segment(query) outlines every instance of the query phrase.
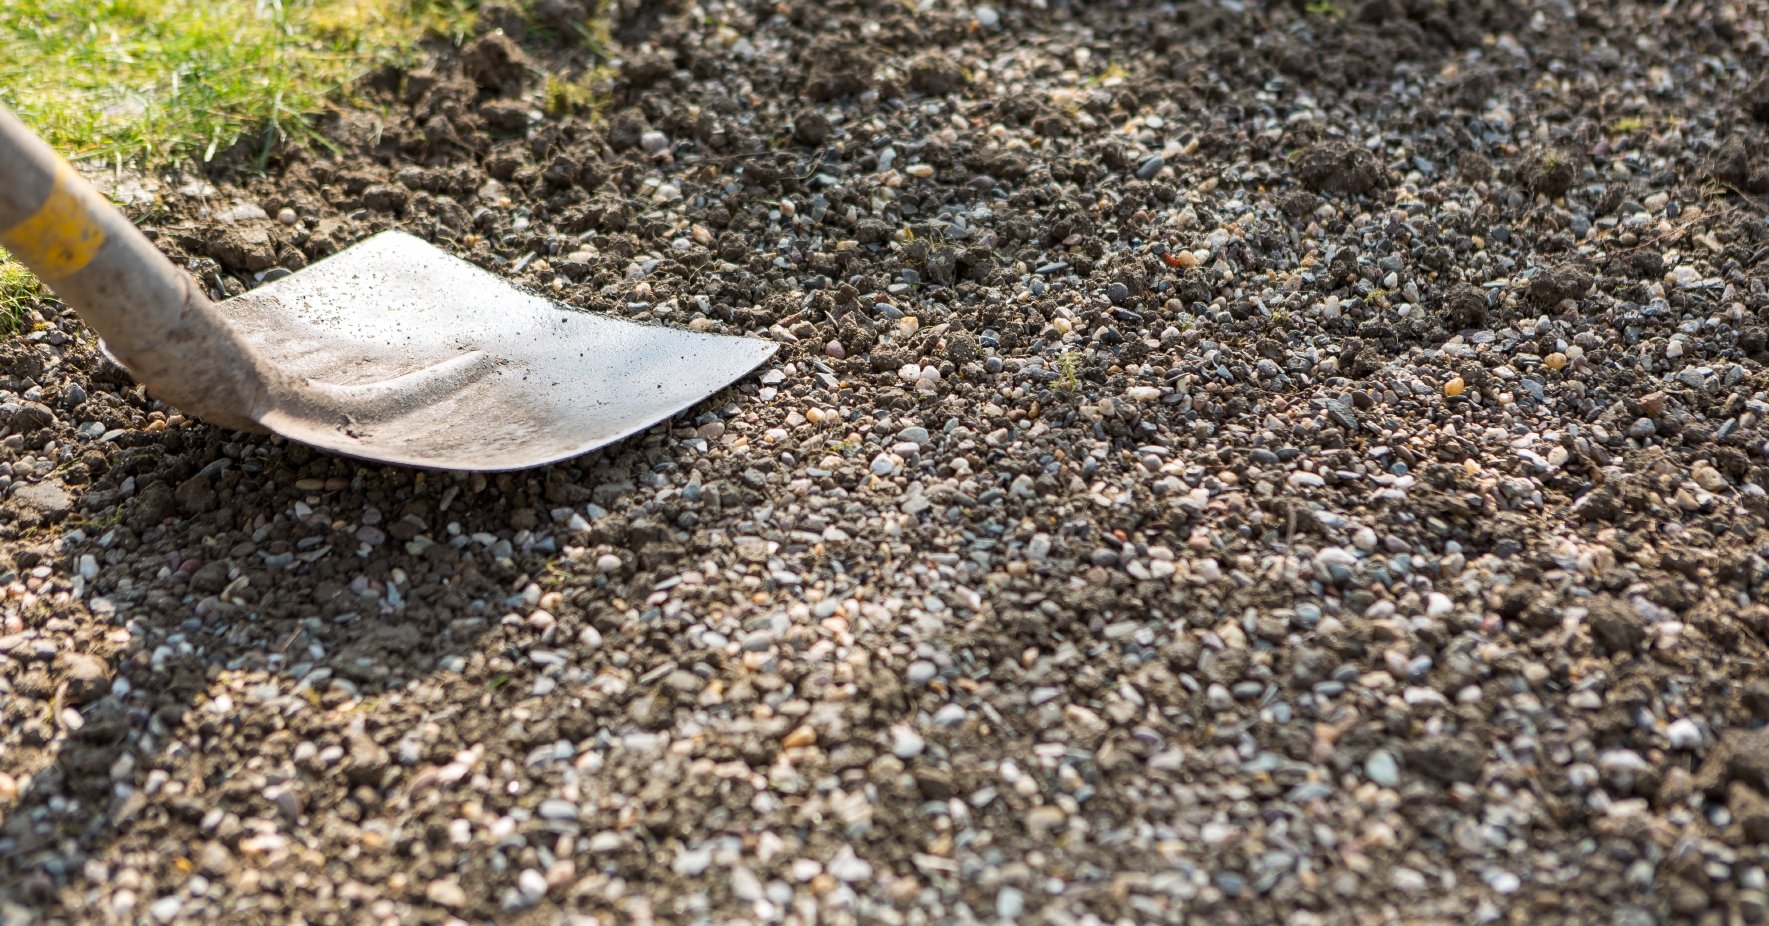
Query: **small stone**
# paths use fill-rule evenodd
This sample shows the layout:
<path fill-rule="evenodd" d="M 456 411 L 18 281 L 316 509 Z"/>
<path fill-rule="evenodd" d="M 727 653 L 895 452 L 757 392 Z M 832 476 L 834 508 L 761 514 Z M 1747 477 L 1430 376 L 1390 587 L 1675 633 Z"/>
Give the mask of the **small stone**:
<path fill-rule="evenodd" d="M 622 568 L 623 562 L 619 556 L 610 553 L 599 556 L 596 563 L 598 572 L 605 574 L 617 572 Z"/>
<path fill-rule="evenodd" d="M 537 810 L 539 816 L 545 819 L 567 821 L 575 821 L 578 817 L 578 808 L 576 804 L 568 800 L 553 798 L 542 802 Z"/>
<path fill-rule="evenodd" d="M 426 888 L 425 895 L 430 902 L 449 909 L 458 909 L 466 905 L 468 901 L 467 894 L 459 884 L 451 880 L 437 880 L 430 883 Z"/>
<path fill-rule="evenodd" d="M 1024 909 L 1025 898 L 1023 892 L 1011 886 L 1004 886 L 999 890 L 996 900 L 996 910 L 997 916 L 1010 922 L 1017 921 Z"/>
<path fill-rule="evenodd" d="M 892 752 L 897 758 L 906 761 L 916 758 L 922 754 L 926 746 L 925 740 L 912 728 L 903 725 L 899 725 L 892 728 Z"/>
<path fill-rule="evenodd" d="M 763 898 L 764 894 L 764 888 L 759 877 L 749 868 L 742 866 L 732 869 L 730 882 L 733 895 L 738 899 L 746 903 L 753 903 Z"/>
<path fill-rule="evenodd" d="M 207 477 L 199 473 L 182 482 L 174 492 L 174 497 L 183 512 L 190 515 L 203 514 L 214 511 L 218 506 L 217 496 Z"/>
<path fill-rule="evenodd" d="M 17 489 L 5 505 L 6 511 L 22 526 L 34 526 L 54 524 L 64 520 L 73 510 L 73 500 L 57 483 L 46 482 L 24 485 Z"/>
<path fill-rule="evenodd" d="M 1669 725 L 1666 730 L 1667 739 L 1671 748 L 1682 751 L 1695 751 L 1702 745 L 1702 735 L 1699 726 L 1689 718 L 1680 718 Z"/>
<path fill-rule="evenodd" d="M 1379 749 L 1371 752 L 1365 760 L 1365 771 L 1371 781 L 1385 788 L 1396 788 L 1400 783 L 1400 770 L 1398 762 L 1392 753 L 1386 750 Z"/>
<path fill-rule="evenodd" d="M 1630 605 L 1611 597 L 1599 597 L 1592 600 L 1588 607 L 1586 623 L 1590 628 L 1592 638 L 1599 652 L 1608 654 L 1631 653 L 1646 640 L 1648 634 L 1642 618 Z"/>
<path fill-rule="evenodd" d="M 547 889 L 545 877 L 539 870 L 528 868 L 523 870 L 518 876 L 517 887 L 524 901 L 531 905 L 537 902 L 545 896 Z"/>
<path fill-rule="evenodd" d="M 1460 376 L 1452 378 L 1445 383 L 1443 387 L 1443 393 L 1446 397 L 1453 398 L 1461 396 L 1465 390 L 1465 382 Z"/>
<path fill-rule="evenodd" d="M 789 749 L 807 747 L 814 745 L 818 739 L 815 730 L 807 725 L 800 725 L 791 731 L 782 741 L 783 747 Z"/>
<path fill-rule="evenodd" d="M 844 883 L 855 883 L 867 880 L 872 876 L 873 869 L 870 863 L 856 856 L 851 848 L 844 846 L 827 866 L 828 873 Z"/>
<path fill-rule="evenodd" d="M 1705 463 L 1698 463 L 1693 467 L 1691 475 L 1695 482 L 1704 490 L 1711 493 L 1717 493 L 1729 489 L 1729 484 L 1725 476 L 1712 466 Z"/>
<path fill-rule="evenodd" d="M 77 706 L 88 704 L 105 696 L 111 689 L 108 666 L 102 659 L 88 654 L 71 654 L 64 657 L 64 669 L 63 680 L 67 687 L 67 695 L 69 702 Z"/>
<path fill-rule="evenodd" d="M 1026 817 L 1026 827 L 1034 834 L 1042 837 L 1053 833 L 1065 824 L 1066 817 L 1061 809 L 1050 805 L 1040 805 L 1029 810 Z"/>
<path fill-rule="evenodd" d="M 154 902 L 149 908 L 149 914 L 156 920 L 162 923 L 169 923 L 175 921 L 182 909 L 182 900 L 174 895 L 168 895 Z"/>
<path fill-rule="evenodd" d="M 1141 162 L 1137 169 L 1135 174 L 1138 179 L 1149 180 L 1156 176 L 1165 165 L 1165 159 L 1159 155 L 1154 155 Z"/>
<path fill-rule="evenodd" d="M 291 823 L 297 822 L 301 816 L 302 808 L 302 802 L 300 796 L 292 786 L 284 784 L 274 786 L 265 790 L 264 796 L 272 805 L 276 807 L 283 818 Z"/>
<path fill-rule="evenodd" d="M 1407 746 L 1405 753 L 1408 766 L 1445 784 L 1474 782 L 1479 778 L 1485 763 L 1486 750 L 1474 740 L 1446 735 L 1436 735 Z"/>
<path fill-rule="evenodd" d="M 673 864 L 672 868 L 675 873 L 684 877 L 695 877 L 703 873 L 710 867 L 712 859 L 712 850 L 708 845 L 692 849 L 684 849 L 679 852 Z"/>
<path fill-rule="evenodd" d="M 1486 878 L 1487 882 L 1497 894 L 1508 895 L 1517 892 L 1522 886 L 1521 879 L 1516 874 L 1505 871 L 1494 871 Z"/>

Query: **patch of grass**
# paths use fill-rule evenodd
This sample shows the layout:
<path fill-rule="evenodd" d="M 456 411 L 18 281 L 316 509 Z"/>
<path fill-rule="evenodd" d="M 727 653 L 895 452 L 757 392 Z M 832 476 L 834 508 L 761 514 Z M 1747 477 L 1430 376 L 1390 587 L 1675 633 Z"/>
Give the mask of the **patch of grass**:
<path fill-rule="evenodd" d="M 1080 356 L 1071 349 L 1065 349 L 1056 360 L 1055 364 L 1058 376 L 1055 383 L 1058 388 L 1068 392 L 1073 392 L 1079 388 Z"/>
<path fill-rule="evenodd" d="M 307 115 L 320 109 L 326 98 L 376 65 L 410 56 L 425 34 L 465 35 L 479 0 L 5 0 L 0 3 L 0 99 L 61 151 L 72 156 L 158 164 L 189 155 L 205 158 L 245 138 L 261 139 L 267 147 L 283 138 L 308 135 Z"/>
<path fill-rule="evenodd" d="M 1647 128 L 1648 124 L 1645 119 L 1637 117 L 1623 117 L 1616 120 L 1611 126 L 1612 130 L 1618 134 L 1633 134 Z"/>
<path fill-rule="evenodd" d="M 609 69 L 598 67 L 576 77 L 567 77 L 550 73 L 545 76 L 543 88 L 543 99 L 546 111 L 553 115 L 575 115 L 599 111 L 608 100 L 604 89 L 612 74 Z"/>
<path fill-rule="evenodd" d="M 33 304 L 49 296 L 35 276 L 22 265 L 0 252 L 0 336 L 9 336 L 23 331 L 26 326 L 26 320 Z"/>
<path fill-rule="evenodd" d="M 1311 0 L 1305 5 L 1305 9 L 1309 14 L 1329 17 L 1335 19 L 1342 19 L 1346 14 L 1345 10 L 1329 0 Z"/>
<path fill-rule="evenodd" d="M 1119 65 L 1113 64 L 1083 81 L 1083 87 L 1091 87 L 1104 85 L 1111 81 L 1122 81 L 1127 79 L 1131 76 L 1129 71 Z"/>

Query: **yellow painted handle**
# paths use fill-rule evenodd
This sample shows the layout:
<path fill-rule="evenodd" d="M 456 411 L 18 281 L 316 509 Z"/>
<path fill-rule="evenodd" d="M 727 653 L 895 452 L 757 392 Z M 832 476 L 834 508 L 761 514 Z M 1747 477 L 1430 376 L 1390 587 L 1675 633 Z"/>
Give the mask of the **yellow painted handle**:
<path fill-rule="evenodd" d="M 107 237 L 100 220 L 104 213 L 93 208 L 108 209 L 105 205 L 85 202 L 94 194 L 66 163 L 57 165 L 48 197 L 36 211 L 21 222 L 0 232 L 0 244 L 18 260 L 33 270 L 44 282 L 50 285 L 87 267 L 104 243 Z"/>

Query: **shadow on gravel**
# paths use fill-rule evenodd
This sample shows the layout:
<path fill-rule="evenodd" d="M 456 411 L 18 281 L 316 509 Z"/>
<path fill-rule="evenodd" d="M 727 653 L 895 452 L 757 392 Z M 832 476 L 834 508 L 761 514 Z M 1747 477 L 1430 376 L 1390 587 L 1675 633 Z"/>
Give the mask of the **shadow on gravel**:
<path fill-rule="evenodd" d="M 160 889 L 196 873 L 214 879 L 238 876 L 237 866 L 287 857 L 308 833 L 326 833 L 379 812 L 417 766 L 446 767 L 481 729 L 419 730 L 437 704 L 494 706 L 508 696 L 547 695 L 561 678 L 555 641 L 598 642 L 600 630 L 554 612 L 583 614 L 587 599 L 619 599 L 615 582 L 634 561 L 606 548 L 597 576 L 573 576 L 570 603 L 562 593 L 561 538 L 588 545 L 625 539 L 624 518 L 590 524 L 582 514 L 633 489 L 633 473 L 675 468 L 661 453 L 661 427 L 613 451 L 530 473 L 497 476 L 432 474 L 354 463 L 293 445 L 196 428 L 132 434 L 90 486 L 68 488 L 76 509 L 53 535 L 6 526 L 17 576 L 77 575 L 78 600 L 63 592 L 20 603 L 31 633 L 0 637 L 0 669 L 15 668 L 0 718 L 19 727 L 23 748 L 7 766 L 31 770 L 0 822 L 0 903 L 0 922 L 10 923 L 31 908 L 80 911 L 103 884 L 146 907 Z M 139 870 L 88 861 L 153 846 L 157 862 Z M 525 645 L 485 646 L 483 636 L 502 627 Z"/>

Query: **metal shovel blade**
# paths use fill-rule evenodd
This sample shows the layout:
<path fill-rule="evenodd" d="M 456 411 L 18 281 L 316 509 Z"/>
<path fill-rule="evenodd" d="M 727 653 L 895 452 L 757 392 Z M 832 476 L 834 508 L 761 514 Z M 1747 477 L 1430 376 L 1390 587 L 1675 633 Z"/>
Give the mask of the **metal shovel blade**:
<path fill-rule="evenodd" d="M 389 463 L 449 470 L 500 471 L 536 466 L 586 453 L 656 424 L 706 398 L 760 365 L 778 346 L 759 339 L 702 334 L 644 325 L 577 311 L 520 291 L 495 276 L 407 234 L 387 231 L 298 272 L 219 304 L 219 314 L 262 358 L 300 387 L 273 396 L 254 416 L 264 427 L 295 441 L 354 457 Z"/>

